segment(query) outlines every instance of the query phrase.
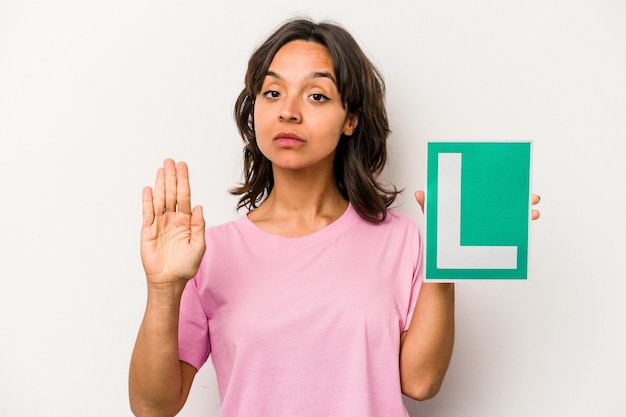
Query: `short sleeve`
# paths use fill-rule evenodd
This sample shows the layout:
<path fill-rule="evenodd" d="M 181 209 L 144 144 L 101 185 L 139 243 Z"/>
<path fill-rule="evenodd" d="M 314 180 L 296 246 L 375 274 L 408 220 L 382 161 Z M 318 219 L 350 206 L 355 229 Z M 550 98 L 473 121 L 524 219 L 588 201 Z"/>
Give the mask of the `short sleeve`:
<path fill-rule="evenodd" d="M 423 248 L 422 240 L 420 232 L 416 225 L 414 225 L 414 232 L 410 243 L 412 247 L 412 251 L 413 255 L 412 259 L 413 265 L 413 274 L 411 284 L 410 300 L 404 327 L 403 332 L 408 330 L 411 322 L 424 277 Z"/>
<path fill-rule="evenodd" d="M 194 278 L 188 282 L 182 295 L 181 302 L 179 320 L 178 339 L 179 359 L 188 363 L 198 370 L 207 360 L 211 351 L 210 340 L 207 315 L 201 301 L 197 285 L 197 280 Z"/>

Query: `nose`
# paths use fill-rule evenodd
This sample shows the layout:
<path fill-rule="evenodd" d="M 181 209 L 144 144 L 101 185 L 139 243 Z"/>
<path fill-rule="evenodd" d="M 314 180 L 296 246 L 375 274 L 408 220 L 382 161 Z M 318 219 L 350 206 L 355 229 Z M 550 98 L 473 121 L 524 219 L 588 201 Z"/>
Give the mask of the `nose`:
<path fill-rule="evenodd" d="M 299 104 L 296 98 L 287 98 L 283 100 L 283 105 L 280 111 L 279 117 L 281 121 L 286 122 L 292 122 L 299 123 L 302 117 Z"/>

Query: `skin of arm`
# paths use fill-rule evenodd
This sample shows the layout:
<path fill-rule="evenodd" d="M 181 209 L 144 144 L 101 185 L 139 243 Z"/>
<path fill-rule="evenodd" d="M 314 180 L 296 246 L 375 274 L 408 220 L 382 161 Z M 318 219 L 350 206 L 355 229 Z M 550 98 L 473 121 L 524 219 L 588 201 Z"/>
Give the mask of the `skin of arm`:
<path fill-rule="evenodd" d="M 136 416 L 147 417 L 175 416 L 186 402 L 197 369 L 178 359 L 178 330 L 180 302 L 186 284 L 196 273 L 205 250 L 204 230 L 205 224 L 200 205 L 191 210 L 188 168 L 184 162 L 175 163 L 168 158 L 157 172 L 154 194 L 149 186 L 143 189 L 143 222 L 141 236 L 141 255 L 147 281 L 147 300 L 145 312 L 137 337 L 131 360 L 129 374 L 129 397 L 131 409 Z"/>
<path fill-rule="evenodd" d="M 455 329 L 454 314 L 455 292 L 454 283 L 423 283 L 409 329 L 401 335 L 400 360 L 400 373 L 402 393 L 416 400 L 426 400 L 432 398 L 439 392 L 450 362 L 453 349 Z M 423 210 L 425 196 L 423 191 L 418 191 L 415 195 L 417 201 Z M 531 220 L 537 220 L 540 216 L 540 211 L 534 208 L 531 212 Z M 538 204 L 540 200 L 539 195 L 533 193 L 531 201 L 532 205 Z"/>
<path fill-rule="evenodd" d="M 454 340 L 454 283 L 423 283 L 411 323 L 408 330 L 401 335 L 400 363 L 400 371 L 402 393 L 416 400 L 424 400 L 432 398 L 438 393 L 449 365 L 452 353 Z"/>
<path fill-rule="evenodd" d="M 148 289 L 148 300 L 143 320 L 139 330 L 131 361 L 129 380 L 129 392 L 131 409 L 136 416 L 146 417 L 167 416 L 174 416 L 180 411 L 186 400 L 196 373 L 196 369 L 187 363 L 179 361 L 178 350 L 178 321 L 180 301 L 182 289 L 170 288 L 155 289 Z"/>
<path fill-rule="evenodd" d="M 409 329 L 401 335 L 400 360 L 400 373 L 402 393 L 416 400 L 424 400 L 432 398 L 438 393 L 449 365 L 453 348 L 455 331 L 454 326 L 454 283 L 423 283 L 419 295 Z M 417 191 L 414 196 L 423 211 L 425 196 L 424 191 Z"/>

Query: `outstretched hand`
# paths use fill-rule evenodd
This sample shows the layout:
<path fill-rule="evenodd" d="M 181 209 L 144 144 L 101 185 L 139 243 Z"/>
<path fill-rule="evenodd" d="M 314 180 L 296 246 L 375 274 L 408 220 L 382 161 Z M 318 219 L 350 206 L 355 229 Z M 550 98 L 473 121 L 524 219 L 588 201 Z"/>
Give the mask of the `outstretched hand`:
<path fill-rule="evenodd" d="M 142 196 L 143 223 L 141 233 L 141 254 L 142 262 L 149 284 L 184 284 L 196 274 L 206 247 L 204 234 L 205 223 L 201 206 L 191 207 L 188 168 L 185 162 L 174 163 L 172 159 L 166 159 L 162 168 L 158 168 L 154 190 L 150 187 L 144 187 Z"/>
<path fill-rule="evenodd" d="M 420 206 L 423 213 L 424 210 L 425 194 L 423 190 L 415 191 L 415 196 L 416 200 Z M 535 220 L 539 219 L 540 215 L 540 211 L 537 209 L 532 209 L 531 216 L 531 220 Z M 540 195 L 532 193 L 532 197 L 531 202 L 533 206 L 540 202 Z"/>

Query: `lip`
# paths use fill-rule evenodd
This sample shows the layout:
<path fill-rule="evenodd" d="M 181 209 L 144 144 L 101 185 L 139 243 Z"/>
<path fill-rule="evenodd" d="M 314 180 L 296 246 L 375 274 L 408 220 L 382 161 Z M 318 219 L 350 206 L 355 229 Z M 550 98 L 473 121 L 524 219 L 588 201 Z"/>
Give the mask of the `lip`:
<path fill-rule="evenodd" d="M 274 140 L 288 139 L 293 140 L 304 142 L 304 139 L 294 133 L 290 132 L 281 132 L 274 136 Z"/>
<path fill-rule="evenodd" d="M 292 148 L 301 147 L 306 142 L 303 138 L 292 132 L 281 132 L 275 135 L 273 139 L 274 143 L 283 148 Z"/>

